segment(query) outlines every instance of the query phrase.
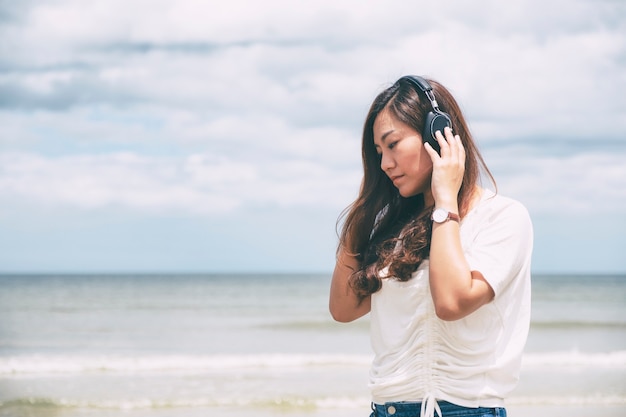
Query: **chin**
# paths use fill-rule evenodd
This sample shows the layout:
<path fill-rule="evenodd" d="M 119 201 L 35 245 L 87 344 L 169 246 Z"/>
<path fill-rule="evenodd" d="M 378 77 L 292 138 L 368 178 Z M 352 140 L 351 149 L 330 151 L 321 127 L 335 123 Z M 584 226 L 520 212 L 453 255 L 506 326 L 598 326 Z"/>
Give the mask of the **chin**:
<path fill-rule="evenodd" d="M 409 198 L 414 197 L 418 195 L 426 193 L 430 188 L 430 178 L 426 178 L 420 181 L 407 181 L 403 183 L 400 187 L 397 187 L 398 193 L 404 198 Z"/>
<path fill-rule="evenodd" d="M 401 197 L 406 198 L 410 198 L 418 195 L 423 193 L 420 191 L 416 191 L 412 190 L 408 191 L 398 190 Z"/>
<path fill-rule="evenodd" d="M 421 194 L 423 194 L 427 191 L 422 187 L 400 187 L 402 188 L 398 188 L 398 192 L 401 197 L 405 198 L 409 198 L 414 197 Z"/>

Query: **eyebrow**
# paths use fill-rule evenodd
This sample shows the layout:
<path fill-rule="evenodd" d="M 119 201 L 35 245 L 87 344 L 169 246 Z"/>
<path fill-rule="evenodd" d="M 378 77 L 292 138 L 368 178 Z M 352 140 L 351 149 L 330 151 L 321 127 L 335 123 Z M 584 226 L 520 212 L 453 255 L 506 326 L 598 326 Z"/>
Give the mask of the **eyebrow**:
<path fill-rule="evenodd" d="M 384 144 L 387 138 L 391 133 L 395 132 L 395 129 L 392 129 L 384 133 L 381 137 L 381 143 Z M 374 145 L 377 146 L 379 145 Z"/>

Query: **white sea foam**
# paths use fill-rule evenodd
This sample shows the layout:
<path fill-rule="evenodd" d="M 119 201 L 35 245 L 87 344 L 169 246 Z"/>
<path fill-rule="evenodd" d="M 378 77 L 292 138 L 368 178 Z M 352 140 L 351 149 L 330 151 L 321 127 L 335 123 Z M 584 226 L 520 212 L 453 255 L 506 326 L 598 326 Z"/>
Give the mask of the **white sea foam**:
<path fill-rule="evenodd" d="M 584 368 L 588 367 L 603 368 L 612 368 L 621 369 L 626 368 L 626 351 L 602 352 L 589 353 L 572 350 L 573 351 L 557 352 L 533 353 L 525 354 L 523 358 L 523 369 L 539 367 L 543 368 L 550 367 L 571 367 Z"/>
<path fill-rule="evenodd" d="M 315 398 L 291 397 L 261 398 L 249 398 L 237 396 L 232 398 L 197 398 L 158 400 L 147 398 L 108 400 L 77 400 L 65 398 L 52 399 L 48 398 L 29 397 L 0 402 L 0 411 L 2 407 L 31 406 L 55 408 L 72 408 L 126 410 L 172 408 L 240 407 L 269 408 L 294 408 L 353 409 L 362 408 L 369 405 L 370 399 L 366 397 L 337 397 Z"/>
<path fill-rule="evenodd" d="M 528 396 L 512 397 L 505 402 L 509 405 L 530 405 L 571 406 L 596 405 L 626 405 L 626 397 L 618 395 L 598 395 L 578 396 Z"/>
<path fill-rule="evenodd" d="M 306 409 L 356 409 L 369 407 L 369 397 L 334 397 L 314 398 L 292 397 L 260 398 L 245 398 L 241 397 L 225 398 L 198 398 L 159 400 L 147 398 L 143 398 L 116 400 L 75 400 L 64 398 L 51 399 L 31 397 L 0 402 L 0 413 L 3 407 L 10 408 L 18 406 L 36 406 L 40 408 L 68 408 L 103 409 L 127 411 L 142 409 L 177 408 L 247 407 L 251 408 Z M 508 406 L 544 405 L 549 406 L 595 406 L 626 405 L 626 397 L 617 395 L 590 395 L 588 396 L 538 396 L 512 397 L 506 401 Z"/>
<path fill-rule="evenodd" d="M 176 355 L 130 357 L 122 356 L 47 356 L 41 355 L 0 357 L 0 375 L 6 376 L 24 374 L 60 374 L 103 373 L 137 373 L 202 372 L 240 370 L 300 369 L 304 368 L 368 366 L 371 360 L 369 355 L 333 355 L 261 354 L 259 355 L 216 355 L 212 356 Z"/>
<path fill-rule="evenodd" d="M 367 368 L 373 358 L 369 355 L 313 354 L 260 354 L 256 355 L 185 355 L 119 356 L 106 355 L 100 356 L 82 356 L 28 355 L 0 357 L 0 376 L 6 377 L 24 375 L 105 373 L 139 374 L 144 373 L 189 373 L 247 371 L 270 372 L 274 370 L 295 369 L 293 370 L 328 368 L 357 367 Z M 587 353 L 575 351 L 561 352 L 529 353 L 523 357 L 523 369 L 558 367 L 626 369 L 626 351 Z"/>

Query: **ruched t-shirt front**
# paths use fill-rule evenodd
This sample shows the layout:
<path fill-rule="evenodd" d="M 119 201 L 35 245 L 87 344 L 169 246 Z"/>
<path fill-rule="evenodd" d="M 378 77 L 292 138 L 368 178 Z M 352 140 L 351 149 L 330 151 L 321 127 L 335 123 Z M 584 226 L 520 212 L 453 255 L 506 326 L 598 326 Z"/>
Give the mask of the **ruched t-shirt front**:
<path fill-rule="evenodd" d="M 409 281 L 401 282 L 392 278 L 384 278 L 381 290 L 372 295 L 371 320 L 371 342 L 375 354 L 370 373 L 370 389 L 374 403 L 402 401 L 428 402 L 428 415 L 434 414 L 435 400 L 442 400 L 468 407 L 504 407 L 504 399 L 514 388 L 518 381 L 523 349 L 527 338 L 530 320 L 530 266 L 533 236 L 532 225 L 527 210 L 518 202 L 485 190 L 479 202 L 463 219 L 460 225 L 461 243 L 471 270 L 480 271 L 495 292 L 495 299 L 462 319 L 454 321 L 443 321 L 436 316 L 429 286 L 429 261 L 423 262 Z"/>

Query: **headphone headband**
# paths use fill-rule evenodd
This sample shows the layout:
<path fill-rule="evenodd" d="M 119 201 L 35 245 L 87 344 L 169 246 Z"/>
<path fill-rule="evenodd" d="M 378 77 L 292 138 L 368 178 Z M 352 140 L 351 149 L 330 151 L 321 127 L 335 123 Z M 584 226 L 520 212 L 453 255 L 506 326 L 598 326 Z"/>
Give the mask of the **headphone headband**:
<path fill-rule="evenodd" d="M 419 76 L 412 75 L 408 75 L 401 78 L 400 80 L 406 80 L 419 89 L 424 92 L 427 97 L 431 102 L 433 109 L 437 112 L 439 112 L 438 104 L 435 98 L 432 87 L 427 80 Z"/>
<path fill-rule="evenodd" d="M 446 126 L 452 129 L 452 126 L 450 116 L 440 110 L 434 95 L 433 90 L 429 82 L 425 79 L 418 76 L 409 75 L 401 78 L 397 81 L 405 80 L 424 93 L 430 101 L 433 111 L 428 112 L 425 116 L 425 121 L 422 135 L 422 139 L 427 142 L 438 152 L 440 152 L 440 147 L 434 133 L 437 131 L 443 132 Z"/>

